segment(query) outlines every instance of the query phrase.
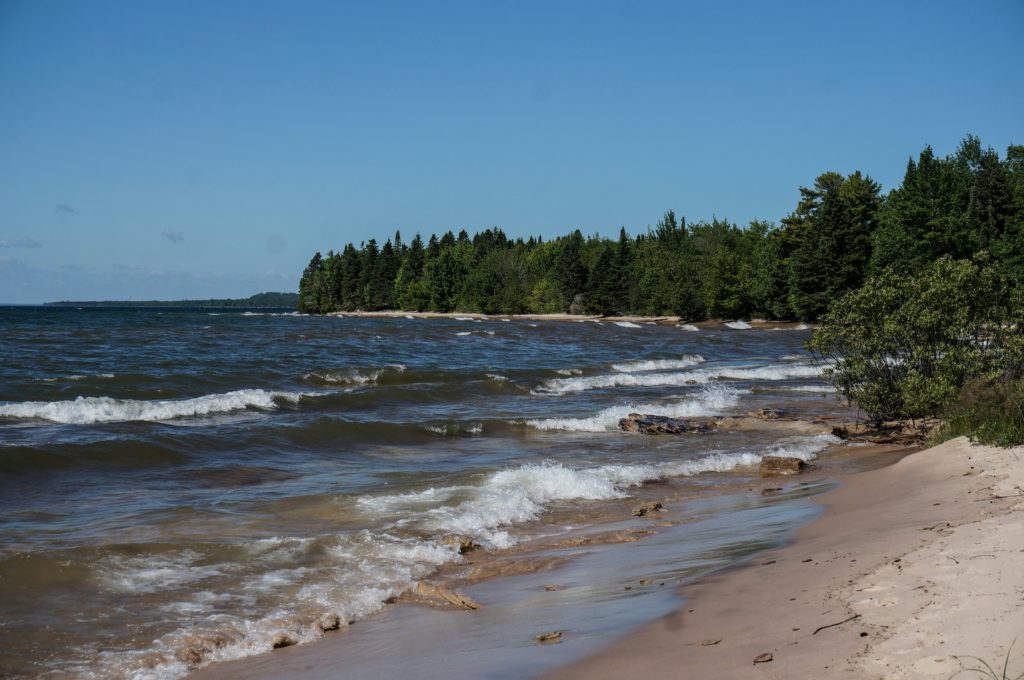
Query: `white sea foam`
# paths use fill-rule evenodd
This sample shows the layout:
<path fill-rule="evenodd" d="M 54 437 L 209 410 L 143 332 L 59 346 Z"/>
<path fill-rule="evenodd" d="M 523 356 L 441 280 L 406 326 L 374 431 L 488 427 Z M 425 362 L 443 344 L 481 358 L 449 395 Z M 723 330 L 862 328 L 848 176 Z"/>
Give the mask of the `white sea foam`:
<path fill-rule="evenodd" d="M 592 500 L 614 498 L 626 496 L 608 476 L 599 471 L 577 470 L 555 463 L 525 465 L 493 473 L 481 486 L 474 490 L 472 497 L 456 506 L 444 506 L 427 511 L 413 522 L 429 530 L 467 534 L 495 548 L 507 547 L 515 543 L 505 529 L 510 525 L 529 521 L 538 518 L 548 503 L 560 500 Z"/>
<path fill-rule="evenodd" d="M 762 451 L 718 452 L 687 460 L 662 463 L 606 465 L 587 469 L 577 469 L 558 463 L 527 464 L 493 473 L 478 487 L 453 487 L 441 490 L 429 489 L 430 497 L 445 500 L 469 496 L 460 502 L 422 510 L 423 492 L 367 500 L 368 505 L 379 499 L 392 511 L 406 509 L 405 517 L 398 524 L 443 533 L 453 532 L 470 536 L 492 547 L 503 548 L 514 544 L 516 539 L 508 534 L 508 527 L 537 519 L 551 503 L 558 501 L 615 499 L 628 496 L 628 488 L 650 480 L 732 470 L 738 466 L 758 464 L 764 455 L 784 455 L 809 460 L 826 447 L 841 441 L 830 435 L 791 438 L 770 449 Z"/>
<path fill-rule="evenodd" d="M 582 369 L 556 369 L 556 373 L 567 376 L 575 376 L 582 375 Z"/>
<path fill-rule="evenodd" d="M 640 325 L 633 322 L 627 321 L 618 321 L 613 323 L 616 324 L 614 325 L 626 328 L 641 328 Z"/>
<path fill-rule="evenodd" d="M 148 401 L 102 397 L 79 397 L 73 400 L 48 402 L 19 402 L 0 405 L 0 417 L 39 419 L 68 424 L 87 424 L 105 422 L 138 421 L 162 421 L 176 418 L 202 416 L 254 408 L 270 410 L 277 408 L 279 401 L 298 402 L 301 398 L 314 395 L 310 393 L 282 392 L 259 389 L 245 389 L 219 394 L 213 394 L 189 399 Z"/>
<path fill-rule="evenodd" d="M 679 418 L 715 415 L 721 413 L 737 404 L 741 395 L 747 393 L 724 385 L 712 385 L 707 387 L 695 397 L 679 402 L 663 404 L 639 404 L 631 403 L 607 408 L 591 416 L 581 418 L 561 417 L 531 420 L 526 421 L 527 425 L 537 430 L 550 431 L 600 432 L 616 429 L 620 420 L 627 417 L 631 413 L 639 413 Z"/>
<path fill-rule="evenodd" d="M 828 393 L 834 391 L 833 387 L 829 385 L 800 385 L 798 386 L 787 386 L 780 388 L 788 391 L 801 392 Z"/>
<path fill-rule="evenodd" d="M 654 371 L 674 370 L 688 368 L 704 361 L 704 358 L 699 355 L 685 355 L 678 359 L 658 360 L 641 360 L 618 363 L 611 366 L 613 370 L 624 373 Z"/>
<path fill-rule="evenodd" d="M 456 332 L 455 335 L 458 336 L 467 336 L 471 335 L 471 331 L 462 331 L 460 332 Z"/>
<path fill-rule="evenodd" d="M 681 324 L 676 327 L 687 331 L 696 332 L 700 330 L 696 325 L 690 324 Z"/>
<path fill-rule="evenodd" d="M 464 425 L 457 423 L 450 423 L 436 426 L 427 425 L 423 427 L 427 430 L 443 436 L 476 435 L 482 433 L 482 425 L 478 424 Z"/>
<path fill-rule="evenodd" d="M 115 377 L 115 374 L 111 373 L 102 373 L 98 374 L 76 374 L 63 377 L 51 377 L 39 378 L 36 380 L 43 382 L 76 381 L 80 381 L 92 379 L 111 379 Z"/>
<path fill-rule="evenodd" d="M 97 571 L 101 581 L 107 588 L 126 593 L 151 593 L 201 581 L 208 578 L 222 574 L 224 570 L 237 566 L 228 564 L 208 565 L 197 564 L 200 560 L 201 555 L 189 550 L 185 550 L 175 554 L 131 557 L 109 557 L 97 566 Z"/>
<path fill-rule="evenodd" d="M 743 330 L 751 329 L 753 327 L 748 323 L 741 320 L 729 322 L 728 321 L 725 325 L 730 328 L 734 329 Z"/>
<path fill-rule="evenodd" d="M 397 512 L 403 510 L 421 510 L 426 506 L 431 506 L 446 502 L 454 496 L 472 491 L 475 487 L 467 486 L 451 486 L 449 487 L 431 487 L 421 491 L 390 495 L 363 496 L 357 499 L 357 505 L 376 516 L 380 515 L 382 509 L 388 513 Z"/>
<path fill-rule="evenodd" d="M 487 379 L 498 382 L 506 382 L 510 379 L 506 376 L 499 374 L 488 373 L 486 375 Z"/>
<path fill-rule="evenodd" d="M 551 394 L 558 395 L 596 389 L 619 387 L 645 387 L 678 386 L 707 383 L 722 379 L 775 381 L 796 378 L 819 377 L 822 369 L 816 366 L 787 364 L 758 367 L 722 367 L 710 369 L 697 369 L 683 372 L 665 373 L 620 373 L 592 376 L 548 379 L 532 392 L 536 394 Z"/>
<path fill-rule="evenodd" d="M 391 364 L 382 368 L 369 370 L 352 368 L 320 372 L 309 372 L 302 377 L 307 380 L 315 380 L 334 384 L 353 385 L 373 385 L 378 383 L 381 378 L 389 372 L 402 373 L 408 368 L 402 364 Z"/>

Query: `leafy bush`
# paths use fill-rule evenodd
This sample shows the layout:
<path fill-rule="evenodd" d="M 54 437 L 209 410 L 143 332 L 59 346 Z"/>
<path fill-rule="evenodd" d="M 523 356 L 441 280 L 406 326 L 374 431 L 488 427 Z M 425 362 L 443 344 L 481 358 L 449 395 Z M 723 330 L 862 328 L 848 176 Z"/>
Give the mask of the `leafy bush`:
<path fill-rule="evenodd" d="M 974 261 L 940 258 L 918 275 L 903 275 L 889 269 L 835 302 L 807 346 L 832 366 L 825 373 L 842 395 L 859 405 L 874 422 L 939 415 L 960 393 L 965 384 L 976 379 L 1007 380 L 1021 375 L 1024 364 L 1024 308 L 1022 291 L 999 276 L 983 254 Z"/>

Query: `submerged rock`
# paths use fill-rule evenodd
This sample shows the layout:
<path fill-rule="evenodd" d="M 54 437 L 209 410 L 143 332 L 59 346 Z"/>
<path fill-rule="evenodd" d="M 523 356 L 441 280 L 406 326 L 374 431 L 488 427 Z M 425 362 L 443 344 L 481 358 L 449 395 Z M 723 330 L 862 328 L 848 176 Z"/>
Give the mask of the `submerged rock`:
<path fill-rule="evenodd" d="M 441 541 L 446 545 L 457 547 L 458 551 L 460 555 L 479 549 L 481 546 L 470 537 L 462 535 L 447 535 Z"/>
<path fill-rule="evenodd" d="M 760 465 L 760 477 L 765 478 L 786 475 L 797 474 L 806 470 L 808 466 L 806 462 L 801 459 L 793 457 L 766 456 L 762 458 Z"/>
<path fill-rule="evenodd" d="M 462 609 L 471 610 L 479 609 L 480 605 L 471 599 L 458 593 L 430 584 L 421 581 L 417 585 L 415 593 L 424 599 L 436 601 L 442 601 Z"/>
<path fill-rule="evenodd" d="M 654 501 L 652 502 L 646 502 L 634 508 L 632 512 L 633 516 L 640 517 L 646 516 L 651 512 L 662 510 L 663 506 L 661 502 Z"/>
<path fill-rule="evenodd" d="M 325 632 L 339 629 L 342 623 L 340 618 L 337 614 L 328 612 L 323 614 L 318 621 L 318 627 Z"/>
<path fill-rule="evenodd" d="M 297 639 L 288 633 L 282 632 L 275 635 L 271 642 L 273 649 L 279 649 L 297 644 Z"/>
<path fill-rule="evenodd" d="M 632 413 L 619 421 L 619 428 L 625 431 L 651 435 L 660 434 L 706 433 L 717 429 L 717 421 L 713 418 L 704 418 L 682 419 L 663 416 Z"/>
<path fill-rule="evenodd" d="M 764 420 L 776 420 L 782 418 L 786 415 L 785 411 L 773 408 L 763 408 L 749 413 L 748 416 Z"/>
<path fill-rule="evenodd" d="M 535 640 L 539 643 L 547 643 L 560 642 L 562 635 L 562 631 L 550 631 L 535 636 Z"/>
<path fill-rule="evenodd" d="M 175 659 L 193 667 L 198 665 L 206 658 L 208 654 L 238 640 L 220 632 L 209 634 L 197 634 L 186 637 L 175 653 Z"/>

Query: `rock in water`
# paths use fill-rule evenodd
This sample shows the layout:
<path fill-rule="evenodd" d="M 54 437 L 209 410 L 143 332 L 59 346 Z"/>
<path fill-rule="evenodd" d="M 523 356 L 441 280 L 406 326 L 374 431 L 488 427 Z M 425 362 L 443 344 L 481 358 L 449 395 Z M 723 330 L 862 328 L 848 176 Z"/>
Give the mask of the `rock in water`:
<path fill-rule="evenodd" d="M 760 477 L 765 478 L 786 475 L 797 474 L 806 470 L 808 466 L 806 462 L 798 458 L 791 457 L 766 456 L 762 458 L 760 465 Z"/>
<path fill-rule="evenodd" d="M 653 501 L 655 502 L 646 502 L 634 508 L 632 514 L 637 517 L 642 517 L 647 515 L 651 512 L 662 510 L 663 506 L 661 502 Z"/>
<path fill-rule="evenodd" d="M 417 584 L 416 593 L 425 599 L 440 600 L 457 607 L 468 610 L 476 610 L 481 606 L 471 599 L 455 592 L 430 584 L 421 581 Z"/>
<path fill-rule="evenodd" d="M 781 418 L 786 415 L 784 411 L 773 408 L 762 408 L 748 414 L 749 416 L 763 420 L 776 420 Z"/>
<path fill-rule="evenodd" d="M 687 420 L 662 416 L 632 413 L 619 421 L 619 428 L 625 431 L 652 435 L 661 434 L 706 433 L 718 428 L 715 418 L 696 418 Z"/>
<path fill-rule="evenodd" d="M 562 635 L 562 631 L 551 631 L 540 634 L 535 637 L 535 640 L 540 643 L 546 643 L 559 642 Z"/>
<path fill-rule="evenodd" d="M 324 632 L 336 630 L 340 628 L 341 622 L 340 617 L 336 614 L 328 612 L 323 614 L 318 621 L 319 628 Z"/>
<path fill-rule="evenodd" d="M 297 640 L 287 633 L 281 632 L 274 636 L 272 640 L 272 645 L 273 649 L 277 649 L 290 646 L 297 644 Z"/>
<path fill-rule="evenodd" d="M 444 544 L 457 547 L 460 555 L 479 549 L 481 546 L 470 537 L 462 535 L 448 535 L 441 540 Z"/>

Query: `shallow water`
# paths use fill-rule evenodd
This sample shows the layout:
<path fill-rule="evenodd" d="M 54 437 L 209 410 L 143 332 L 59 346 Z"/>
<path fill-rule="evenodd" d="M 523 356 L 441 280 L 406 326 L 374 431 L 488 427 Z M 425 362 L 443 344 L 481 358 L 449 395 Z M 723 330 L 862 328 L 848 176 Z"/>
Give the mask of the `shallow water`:
<path fill-rule="evenodd" d="M 467 534 L 490 548 L 507 548 L 538 534 L 556 534 L 567 527 L 553 521 L 635 493 L 653 478 L 702 484 L 771 452 L 813 458 L 832 438 L 730 433 L 703 438 L 656 438 L 617 432 L 617 420 L 632 411 L 682 416 L 740 413 L 771 405 L 815 415 L 842 409 L 821 385 L 818 368 L 801 349 L 809 330 L 689 329 L 657 325 L 560 322 L 327 318 L 278 313 L 0 308 L 0 624 L 5 640 L 0 672 L 14 675 L 179 677 L 197 663 L 181 651 L 217 640 L 201 663 L 264 652 L 281 632 L 305 642 L 321 635 L 315 622 L 327 611 L 355 621 L 381 609 L 385 601 L 459 556 L 439 539 L 451 533 Z"/>

